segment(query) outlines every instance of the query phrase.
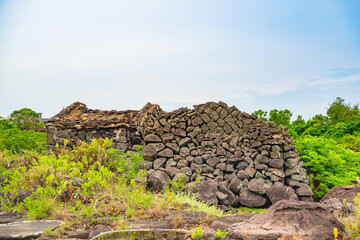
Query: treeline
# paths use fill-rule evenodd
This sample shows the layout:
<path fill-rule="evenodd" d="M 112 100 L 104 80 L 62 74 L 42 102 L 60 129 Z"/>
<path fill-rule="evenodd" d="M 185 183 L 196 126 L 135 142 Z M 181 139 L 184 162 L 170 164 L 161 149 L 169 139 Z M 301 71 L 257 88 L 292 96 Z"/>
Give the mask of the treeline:
<path fill-rule="evenodd" d="M 27 150 L 34 150 L 40 153 L 44 153 L 46 146 L 46 136 L 45 127 L 44 123 L 40 121 L 38 114 L 32 110 L 28 108 L 24 108 L 12 112 L 9 119 L 0 118 L 0 151 L 9 151 L 20 154 Z"/>
<path fill-rule="evenodd" d="M 255 111 L 253 114 L 264 120 L 273 121 L 279 125 L 286 126 L 294 141 L 310 177 L 310 183 L 315 193 L 315 198 L 319 199 L 335 185 L 348 185 L 356 182 L 356 176 L 360 177 L 360 112 L 358 104 L 352 105 L 350 103 L 346 104 L 343 98 L 337 97 L 327 110 L 326 115 L 319 114 L 314 116 L 311 120 L 305 121 L 302 116 L 297 116 L 296 120 L 291 122 L 292 113 L 289 109 L 281 110 L 274 109 L 270 111 L 268 116 L 268 112 L 261 110 Z"/>

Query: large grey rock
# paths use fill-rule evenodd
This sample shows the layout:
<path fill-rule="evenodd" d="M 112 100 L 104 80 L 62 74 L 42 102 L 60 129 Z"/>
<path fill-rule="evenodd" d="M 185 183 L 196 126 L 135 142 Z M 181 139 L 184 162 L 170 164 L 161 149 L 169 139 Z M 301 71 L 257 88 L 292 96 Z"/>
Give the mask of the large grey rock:
<path fill-rule="evenodd" d="M 294 189 L 288 186 L 284 186 L 284 185 L 281 186 L 277 185 L 273 185 L 266 190 L 266 194 L 269 198 L 272 204 L 273 204 L 281 200 L 298 200 L 298 197 L 295 192 Z"/>
<path fill-rule="evenodd" d="M 241 189 L 239 197 L 240 203 L 245 206 L 250 207 L 261 207 L 265 205 L 266 201 L 266 199 L 260 195 L 254 193 L 250 191 L 245 187 Z"/>
<path fill-rule="evenodd" d="M 336 198 L 340 200 L 342 202 L 345 198 L 347 203 L 353 203 L 354 199 L 360 191 L 360 186 L 358 185 L 347 185 L 345 186 L 339 185 L 334 187 L 325 195 L 324 195 L 320 202 L 322 203 L 323 202 L 327 200 L 332 198 Z"/>
<path fill-rule="evenodd" d="M 253 192 L 257 194 L 261 195 L 265 193 L 266 189 L 265 181 L 263 179 L 259 178 L 260 179 L 251 179 L 248 184 L 248 189 Z"/>
<path fill-rule="evenodd" d="M 232 225 L 229 230 L 229 239 L 256 240 L 276 240 L 288 234 L 299 236 L 307 240 L 317 240 L 321 239 L 326 240 L 333 240 L 334 236 L 333 232 L 336 227 L 339 231 L 339 240 L 343 235 L 343 226 L 332 214 L 319 204 L 315 203 L 290 200 L 281 200 L 272 205 L 268 210 L 258 215 L 256 215 L 246 221 Z"/>
<path fill-rule="evenodd" d="M 156 145 L 154 144 L 149 144 L 145 146 L 142 152 L 144 160 L 148 160 L 151 161 L 156 159 L 157 155 Z"/>
<path fill-rule="evenodd" d="M 197 192 L 197 198 L 200 202 L 201 201 L 216 205 L 218 201 L 217 198 L 216 194 L 217 190 L 217 183 L 213 180 L 203 180 L 205 181 L 201 181 L 195 184 L 195 188 Z"/>
<path fill-rule="evenodd" d="M 156 191 L 160 191 L 164 189 L 164 187 L 168 184 L 170 179 L 168 174 L 166 172 L 158 170 L 156 170 L 149 176 L 148 183 L 148 187 Z"/>
<path fill-rule="evenodd" d="M 61 225 L 62 221 L 52 220 L 46 220 L 44 221 L 27 221 L 4 224 L 0 224 L 0 239 L 27 239 L 36 238 L 42 235 L 46 230 L 50 229 L 52 230 L 57 228 Z"/>

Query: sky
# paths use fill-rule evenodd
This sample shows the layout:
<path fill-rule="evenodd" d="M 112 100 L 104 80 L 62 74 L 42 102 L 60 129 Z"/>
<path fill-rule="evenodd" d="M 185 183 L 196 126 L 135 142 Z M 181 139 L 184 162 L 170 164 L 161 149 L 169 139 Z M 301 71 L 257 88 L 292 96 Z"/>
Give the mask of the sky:
<path fill-rule="evenodd" d="M 356 104 L 360 102 L 360 0 L 304 0 L 300 1 L 290 0 L 171 0 L 101 0 L 0 0 L 0 116 L 8 117 L 12 111 L 27 107 L 42 113 L 44 117 L 52 117 L 65 107 L 76 101 L 84 102 L 88 108 L 111 110 L 141 109 L 147 102 L 159 104 L 166 112 L 182 107 L 189 107 L 209 101 L 222 101 L 243 111 L 251 113 L 257 110 L 288 109 L 296 116 L 301 114 L 306 120 L 317 114 L 326 114 L 327 107 L 338 97 L 344 98 L 346 103 Z"/>

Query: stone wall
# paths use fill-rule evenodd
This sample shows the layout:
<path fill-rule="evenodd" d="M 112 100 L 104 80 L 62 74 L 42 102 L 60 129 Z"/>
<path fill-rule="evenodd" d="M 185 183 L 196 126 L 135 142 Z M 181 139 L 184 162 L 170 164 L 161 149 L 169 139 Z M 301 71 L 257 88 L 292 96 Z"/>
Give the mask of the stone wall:
<path fill-rule="evenodd" d="M 147 169 L 149 176 L 149 186 L 160 190 L 171 179 L 176 181 L 183 174 L 185 182 L 190 184 L 194 183 L 199 175 L 201 180 L 209 181 L 210 186 L 216 184 L 216 199 L 211 202 L 229 206 L 237 206 L 241 205 L 255 207 L 265 206 L 271 203 L 270 195 L 273 190 L 272 186 L 284 186 L 281 193 L 302 200 L 312 200 L 312 192 L 308 184 L 308 178 L 300 160 L 299 155 L 289 134 L 286 127 L 278 126 L 273 122 L 262 121 L 255 116 L 242 112 L 234 107 L 229 107 L 224 103 L 209 103 L 198 105 L 192 109 L 182 108 L 170 113 L 162 113 L 153 118 L 147 117 L 152 120 L 145 123 L 146 128 L 142 129 L 145 145 L 143 152 L 144 159 L 140 167 Z"/>
<path fill-rule="evenodd" d="M 147 169 L 149 187 L 159 190 L 163 189 L 171 180 L 177 181 L 183 177 L 185 182 L 198 194 L 199 199 L 224 206 L 242 206 L 258 207 L 267 206 L 282 198 L 311 201 L 313 193 L 308 185 L 308 178 L 293 142 L 285 127 L 278 126 L 273 122 L 262 121 L 255 116 L 240 111 L 235 107 L 229 107 L 223 102 L 211 102 L 194 106 L 194 109 L 182 108 L 169 113 L 163 111 L 158 105 L 148 103 L 139 111 L 115 111 L 93 110 L 86 108 L 85 104 L 76 102 L 63 110 L 46 123 L 46 127 L 48 135 L 47 146 L 49 150 L 54 149 L 57 142 L 61 147 L 65 138 L 69 139 L 69 147 L 76 145 L 81 141 L 90 142 L 90 138 L 110 138 L 114 140 L 114 147 L 124 151 L 132 148 L 137 144 L 144 145 L 143 155 L 144 161 L 140 162 L 140 168 Z M 203 180 L 199 183 L 194 184 L 198 179 Z"/>
<path fill-rule="evenodd" d="M 90 143 L 92 138 L 108 138 L 113 139 L 113 147 L 125 151 L 131 149 L 135 145 L 144 144 L 141 136 L 137 130 L 138 124 L 135 124 L 144 113 L 152 105 L 148 104 L 140 111 L 129 110 L 125 111 L 109 111 L 88 109 L 85 104 L 79 102 L 75 102 L 50 119 L 46 122 L 47 140 L 47 150 L 54 150 L 57 144 L 62 147 L 65 139 L 69 140 L 68 148 L 69 148 L 79 144 L 81 140 Z"/>

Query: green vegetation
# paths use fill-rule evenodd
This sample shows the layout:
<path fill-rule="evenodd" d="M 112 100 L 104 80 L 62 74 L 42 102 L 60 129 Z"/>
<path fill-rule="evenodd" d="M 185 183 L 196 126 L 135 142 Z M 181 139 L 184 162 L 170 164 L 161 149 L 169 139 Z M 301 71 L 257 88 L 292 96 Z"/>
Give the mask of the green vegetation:
<path fill-rule="evenodd" d="M 219 229 L 217 229 L 217 231 L 214 236 L 216 238 L 225 239 L 228 234 L 228 232 L 224 231 L 226 232 L 223 232 Z"/>
<path fill-rule="evenodd" d="M 292 114 L 288 109 L 280 110 L 275 109 L 270 111 L 270 117 L 267 119 L 267 112 L 262 110 L 255 111 L 253 114 L 264 120 L 275 121 L 278 125 L 287 126 L 290 133 L 300 154 L 301 159 L 304 163 L 310 178 L 310 184 L 315 194 L 315 198 L 319 199 L 336 185 L 346 185 L 356 183 L 356 176 L 360 176 L 360 113 L 358 104 L 351 106 L 351 104 L 346 104 L 344 99 L 337 97 L 329 107 L 326 116 L 319 114 L 314 116 L 311 120 L 305 121 L 302 116 L 297 116 L 296 120 L 290 123 L 290 119 Z"/>
<path fill-rule="evenodd" d="M 202 238 L 204 234 L 204 231 L 202 227 L 198 227 L 197 226 L 196 231 L 195 231 L 191 234 L 191 238 L 192 237 L 196 239 Z"/>
<path fill-rule="evenodd" d="M 9 120 L 5 119 L 0 120 L 0 151 L 8 150 L 14 153 L 21 153 L 27 150 L 34 150 L 40 153 L 44 153 L 46 145 L 46 134 L 44 131 L 44 123 L 40 122 L 39 115 L 30 109 L 24 107 L 23 109 L 15 111 L 11 114 Z"/>
<path fill-rule="evenodd" d="M 62 236 L 72 225 L 96 223 L 98 217 L 108 216 L 112 217 L 113 227 L 120 230 L 129 228 L 128 221 L 135 220 L 161 219 L 172 211 L 179 211 L 185 203 L 188 211 L 205 211 L 210 218 L 225 216 L 224 212 L 208 204 L 197 201 L 195 196 L 189 193 L 182 176 L 178 181 L 171 181 L 163 193 L 154 193 L 147 190 L 145 182 L 146 173 L 138 169 L 138 162 L 143 160 L 140 146 L 137 152 L 124 152 L 110 148 L 113 140 L 105 139 L 93 139 L 90 144 L 84 143 L 70 150 L 66 149 L 67 140 L 64 141 L 65 148 L 57 148 L 55 153 L 45 154 L 46 136 L 43 123 L 39 122 L 38 115 L 30 109 L 22 109 L 12 113 L 9 119 L 0 119 L 0 175 L 4 180 L 0 185 L 0 192 L 8 193 L 0 195 L 0 211 L 13 211 L 27 215 L 31 219 L 61 219 L 66 222 L 59 230 L 46 232 L 46 236 Z M 358 105 L 345 104 L 344 99 L 338 98 L 329 106 L 326 116 L 319 114 L 306 122 L 301 115 L 294 121 L 290 121 L 292 114 L 289 110 L 272 110 L 268 112 L 260 110 L 253 113 L 264 120 L 270 120 L 287 127 L 293 139 L 310 178 L 310 184 L 315 194 L 315 198 L 319 199 L 335 185 L 348 185 L 356 182 L 356 177 L 360 175 L 360 114 Z M 355 200 L 357 216 L 343 221 L 349 232 L 360 235 L 360 200 Z M 255 209 L 241 208 L 237 214 L 253 213 Z M 173 221 L 172 226 L 182 226 L 182 221 L 180 216 Z M 217 231 L 215 238 L 226 238 L 226 232 Z M 200 238 L 202 228 L 193 233 Z M 203 225 L 209 219 L 203 219 Z M 256 211 L 263 212 L 264 208 Z"/>

